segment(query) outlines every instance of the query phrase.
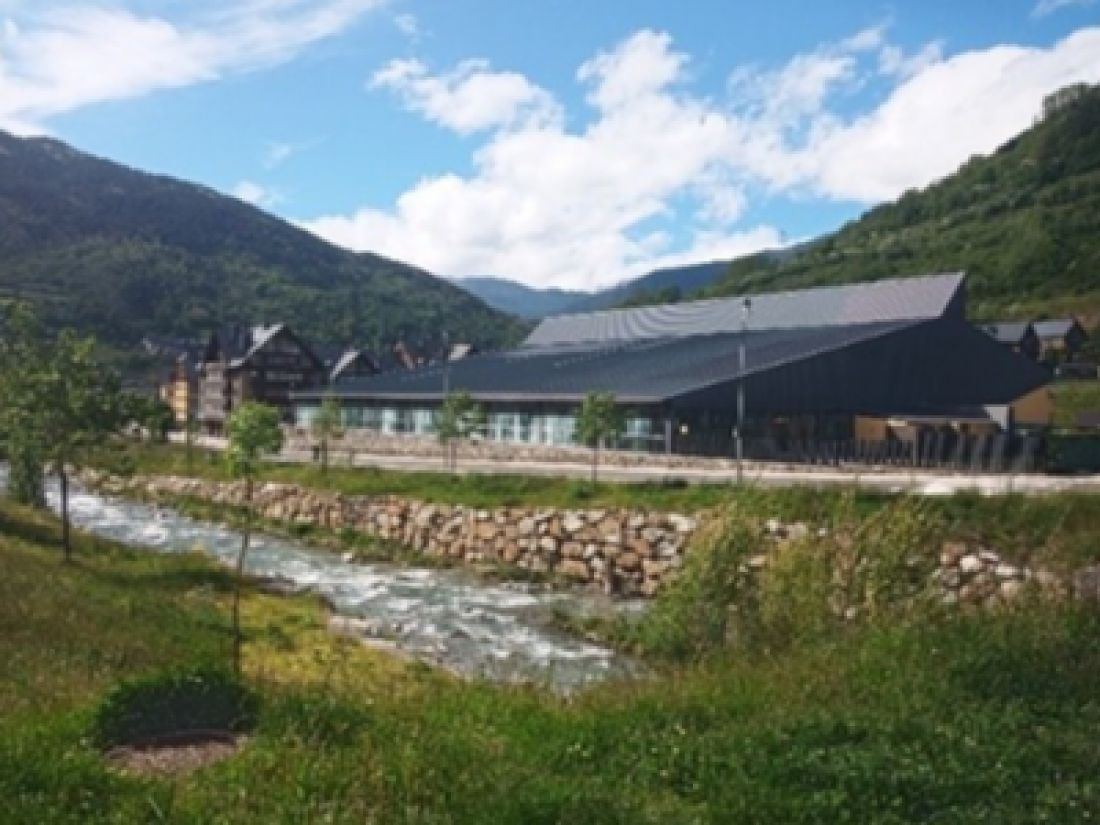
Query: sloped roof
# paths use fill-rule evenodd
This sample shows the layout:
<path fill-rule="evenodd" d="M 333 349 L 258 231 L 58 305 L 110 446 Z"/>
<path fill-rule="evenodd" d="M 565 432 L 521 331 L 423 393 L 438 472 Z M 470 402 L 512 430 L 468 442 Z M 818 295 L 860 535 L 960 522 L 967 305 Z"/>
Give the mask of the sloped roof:
<path fill-rule="evenodd" d="M 342 382 L 338 391 L 342 397 L 438 399 L 448 390 L 465 391 L 482 400 L 514 400 L 577 401 L 595 389 L 612 393 L 623 403 L 656 403 L 738 378 L 741 342 L 746 348 L 746 376 L 904 329 L 918 322 L 897 321 L 872 324 L 794 329 L 756 330 L 746 334 L 728 333 L 600 344 L 579 344 L 501 352 L 405 372 L 396 372 Z M 294 395 L 308 398 L 315 394 L 307 390 Z"/>
<path fill-rule="evenodd" d="M 1078 322 L 1073 318 L 1066 318 L 1062 319 L 1054 319 L 1034 322 L 1033 326 L 1038 336 L 1042 339 L 1053 339 L 1065 337 Z"/>
<path fill-rule="evenodd" d="M 668 305 L 560 316 L 544 319 L 523 344 L 529 348 L 571 343 L 630 341 L 738 332 L 743 326 L 745 301 L 752 303 L 747 325 L 754 330 L 770 330 L 826 327 L 939 318 L 960 306 L 965 278 L 964 273 L 957 272 L 919 278 L 899 279 L 798 291 L 699 301 Z"/>
<path fill-rule="evenodd" d="M 981 329 L 999 342 L 1009 344 L 1016 344 L 1022 341 L 1027 335 L 1029 330 L 1034 326 L 1028 322 L 997 322 L 981 325 Z"/>

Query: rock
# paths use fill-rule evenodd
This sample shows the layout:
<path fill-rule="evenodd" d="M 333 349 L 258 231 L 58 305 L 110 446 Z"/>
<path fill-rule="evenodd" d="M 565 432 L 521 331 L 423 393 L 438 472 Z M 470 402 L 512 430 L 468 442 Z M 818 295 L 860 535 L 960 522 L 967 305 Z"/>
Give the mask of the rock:
<path fill-rule="evenodd" d="M 697 529 L 698 523 L 697 519 L 676 514 L 670 514 L 668 518 L 670 526 L 678 533 L 692 533 Z"/>
<path fill-rule="evenodd" d="M 1100 565 L 1093 565 L 1077 572 L 1073 578 L 1073 592 L 1078 599 L 1090 601 L 1100 601 Z"/>
<path fill-rule="evenodd" d="M 559 572 L 563 575 L 571 579 L 583 581 L 588 581 L 591 577 L 588 565 L 581 560 L 568 558 L 563 561 L 559 567 Z"/>
<path fill-rule="evenodd" d="M 562 528 L 565 532 L 570 534 L 578 532 L 586 526 L 587 522 L 575 513 L 567 513 L 562 521 Z"/>
<path fill-rule="evenodd" d="M 791 539 L 798 540 L 808 537 L 810 533 L 809 527 L 804 523 L 799 522 L 792 524 L 787 527 L 787 537 Z"/>
<path fill-rule="evenodd" d="M 999 590 L 999 595 L 1006 601 L 1016 598 L 1022 590 L 1024 585 L 1020 580 L 1014 579 L 1006 579 L 1000 583 Z"/>
<path fill-rule="evenodd" d="M 1023 572 L 1018 568 L 1010 564 L 1002 563 L 996 566 L 994 570 L 994 575 L 1000 579 L 1018 579 L 1023 578 Z"/>
<path fill-rule="evenodd" d="M 279 596 L 290 596 L 299 595 L 307 589 L 299 585 L 292 580 L 282 576 L 270 576 L 257 579 L 255 583 L 256 590 L 265 594 Z"/>
<path fill-rule="evenodd" d="M 974 575 L 983 569 L 984 565 L 981 559 L 978 555 L 968 554 L 959 559 L 958 564 L 958 568 L 961 573 L 965 575 Z"/>
<path fill-rule="evenodd" d="M 619 570 L 630 572 L 641 569 L 641 558 L 634 552 L 627 551 L 619 554 L 616 558 L 615 563 Z"/>

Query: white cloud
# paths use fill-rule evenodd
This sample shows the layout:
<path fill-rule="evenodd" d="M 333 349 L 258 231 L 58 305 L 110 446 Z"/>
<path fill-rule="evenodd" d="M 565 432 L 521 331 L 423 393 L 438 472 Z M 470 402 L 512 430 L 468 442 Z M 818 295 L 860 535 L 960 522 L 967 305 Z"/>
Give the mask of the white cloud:
<path fill-rule="evenodd" d="M 278 192 L 252 181 L 241 181 L 235 185 L 231 191 L 233 196 L 252 205 L 264 208 L 269 208 L 283 202 L 285 198 Z"/>
<path fill-rule="evenodd" d="M 140 15 L 120 7 L 117 3 L 86 1 L 57 6 L 15 5 L 5 19 L 0 47 L 0 126 L 21 131 L 42 131 L 49 117 L 88 105 L 137 97 L 154 91 L 185 86 L 285 61 L 311 44 L 341 32 L 387 0 L 252 0 L 225 5 L 209 0 L 192 3 L 192 16 L 187 22 Z"/>
<path fill-rule="evenodd" d="M 779 67 L 741 67 L 732 71 L 728 101 L 691 95 L 690 57 L 675 50 L 668 35 L 644 30 L 582 64 L 577 73 L 593 112 L 589 123 L 571 129 L 559 103 L 529 79 L 470 60 L 440 75 L 415 60 L 392 63 L 376 74 L 371 86 L 395 92 L 404 105 L 436 124 L 464 135 L 485 132 L 473 155 L 470 175 L 447 174 L 420 181 L 398 198 L 391 210 L 371 209 L 309 221 L 303 225 L 336 243 L 406 259 L 447 277 L 494 275 L 538 286 L 601 288 L 658 267 L 737 255 L 784 242 L 780 229 L 746 222 L 750 202 L 764 190 L 772 197 L 814 197 L 871 204 L 946 175 L 973 154 L 988 152 L 1032 122 L 1046 94 L 1071 82 L 1100 80 L 1100 29 L 1086 29 L 1044 50 L 1005 46 L 947 56 L 938 42 L 903 51 L 888 41 L 881 26 L 795 57 Z"/>
<path fill-rule="evenodd" d="M 560 109 L 549 94 L 518 74 L 510 72 L 494 72 L 485 60 L 466 60 L 446 75 L 432 76 L 425 64 L 413 59 L 393 61 L 373 75 L 369 87 L 388 89 L 398 94 L 410 110 L 423 114 L 431 121 L 462 134 L 469 134 L 488 129 L 558 120 Z"/>
<path fill-rule="evenodd" d="M 1040 0 L 1033 10 L 1032 15 L 1037 18 L 1047 16 L 1064 9 L 1074 7 L 1085 8 L 1093 5 L 1096 0 Z"/>
<path fill-rule="evenodd" d="M 923 46 L 914 54 L 907 55 L 901 48 L 891 45 L 885 45 L 879 50 L 878 57 L 879 70 L 884 75 L 903 78 L 909 78 L 943 60 L 943 42 L 933 42 Z"/>
<path fill-rule="evenodd" d="M 415 15 L 406 13 L 396 15 L 393 19 L 394 24 L 403 35 L 411 40 L 415 41 L 420 39 L 422 35 L 422 30 L 418 19 Z"/>

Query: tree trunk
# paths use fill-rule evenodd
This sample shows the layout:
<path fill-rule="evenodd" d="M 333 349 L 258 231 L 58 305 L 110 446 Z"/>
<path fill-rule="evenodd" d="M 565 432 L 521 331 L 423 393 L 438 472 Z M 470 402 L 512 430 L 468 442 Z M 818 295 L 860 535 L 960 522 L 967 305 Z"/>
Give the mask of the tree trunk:
<path fill-rule="evenodd" d="M 321 457 L 321 467 L 322 477 L 327 479 L 328 471 L 328 462 L 329 454 L 327 438 L 323 438 L 320 445 Z"/>
<path fill-rule="evenodd" d="M 593 488 L 597 486 L 598 467 L 600 443 L 600 439 L 595 439 L 593 447 L 593 453 L 592 474 L 591 483 Z"/>
<path fill-rule="evenodd" d="M 9 497 L 17 503 L 41 509 L 46 507 L 43 466 L 42 458 L 34 450 L 15 446 L 11 452 L 7 493 Z"/>
<path fill-rule="evenodd" d="M 60 504 L 62 525 L 62 545 L 65 562 L 71 562 L 72 558 L 71 537 L 71 528 L 69 514 L 69 482 L 67 472 L 63 464 L 60 464 L 59 469 Z"/>
<path fill-rule="evenodd" d="M 252 480 L 248 478 L 245 485 L 245 513 L 241 546 L 236 563 L 232 601 L 233 664 L 235 676 L 240 679 L 242 671 L 242 636 L 240 620 L 240 604 L 246 558 L 249 549 L 252 515 Z"/>

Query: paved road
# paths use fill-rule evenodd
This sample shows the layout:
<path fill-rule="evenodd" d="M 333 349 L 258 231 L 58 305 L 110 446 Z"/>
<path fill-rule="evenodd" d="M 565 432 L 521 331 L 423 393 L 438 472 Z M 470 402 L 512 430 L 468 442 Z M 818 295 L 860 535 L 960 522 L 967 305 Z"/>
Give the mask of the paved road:
<path fill-rule="evenodd" d="M 869 472 L 783 469 L 746 464 L 745 482 L 759 486 L 815 486 L 858 485 L 862 488 L 892 492 L 910 491 L 922 495 L 950 495 L 963 491 L 977 491 L 987 495 L 1014 492 L 1040 494 L 1069 490 L 1100 494 L 1100 476 L 990 475 L 971 475 L 897 470 Z M 736 472 L 730 469 L 668 468 L 656 464 L 642 467 L 622 467 L 600 466 L 600 479 L 628 483 L 659 482 L 673 479 L 702 484 L 736 484 Z M 592 469 L 589 463 L 514 462 L 477 459 L 460 459 L 459 472 L 465 474 L 501 474 L 580 478 L 589 478 Z M 356 454 L 354 466 L 417 472 L 440 472 L 446 468 L 441 457 L 392 456 Z M 283 452 L 278 461 L 305 463 L 313 460 L 309 452 Z M 202 446 L 217 449 L 224 447 L 224 440 L 203 438 Z M 345 455 L 333 458 L 333 466 L 346 466 Z"/>

